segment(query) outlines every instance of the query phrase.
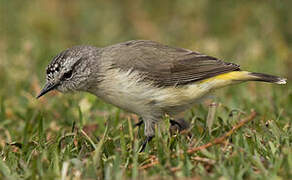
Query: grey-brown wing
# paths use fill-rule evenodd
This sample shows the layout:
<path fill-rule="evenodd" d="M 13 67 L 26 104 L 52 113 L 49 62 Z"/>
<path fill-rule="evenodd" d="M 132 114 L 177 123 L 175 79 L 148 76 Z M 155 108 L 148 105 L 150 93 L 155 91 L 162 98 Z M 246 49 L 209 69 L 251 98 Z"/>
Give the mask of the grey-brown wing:
<path fill-rule="evenodd" d="M 223 61 L 213 57 L 205 55 L 192 51 L 180 48 L 173 48 L 156 42 L 139 40 L 141 41 L 129 41 L 112 47 L 114 54 L 117 53 L 113 65 L 123 70 L 130 70 L 137 71 L 143 74 L 145 79 L 153 81 L 158 86 L 165 86 L 182 85 L 212 77 L 224 73 L 240 70 L 239 65 L 223 62 Z"/>

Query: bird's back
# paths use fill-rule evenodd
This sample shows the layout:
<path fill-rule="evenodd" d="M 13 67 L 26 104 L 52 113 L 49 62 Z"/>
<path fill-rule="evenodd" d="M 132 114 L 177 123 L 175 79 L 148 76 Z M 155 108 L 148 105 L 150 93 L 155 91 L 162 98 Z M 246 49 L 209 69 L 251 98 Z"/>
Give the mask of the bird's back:
<path fill-rule="evenodd" d="M 131 70 L 143 74 L 144 78 L 149 81 L 160 87 L 183 85 L 209 78 L 224 73 L 240 70 L 239 65 L 224 62 L 216 58 L 186 49 L 170 47 L 153 41 L 143 40 L 134 40 L 107 47 L 106 51 L 112 58 L 112 68 L 118 68 L 124 71 Z"/>

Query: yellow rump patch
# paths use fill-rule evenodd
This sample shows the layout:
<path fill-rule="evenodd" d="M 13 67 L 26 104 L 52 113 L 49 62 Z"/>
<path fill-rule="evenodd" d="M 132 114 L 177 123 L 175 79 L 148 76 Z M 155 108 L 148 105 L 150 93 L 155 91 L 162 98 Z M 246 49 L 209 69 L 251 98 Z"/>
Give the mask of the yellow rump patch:
<path fill-rule="evenodd" d="M 200 82 L 203 83 L 216 80 L 247 80 L 249 77 L 249 72 L 245 71 L 232 71 L 234 72 L 230 72 L 222 74 L 206 79 Z"/>

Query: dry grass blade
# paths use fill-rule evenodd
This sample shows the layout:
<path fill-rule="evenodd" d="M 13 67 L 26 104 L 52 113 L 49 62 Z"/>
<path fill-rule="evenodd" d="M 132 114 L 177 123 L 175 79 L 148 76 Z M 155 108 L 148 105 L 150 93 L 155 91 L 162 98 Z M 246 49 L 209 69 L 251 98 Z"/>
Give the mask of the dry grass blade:
<path fill-rule="evenodd" d="M 147 169 L 154 166 L 160 162 L 158 161 L 157 157 L 153 158 L 152 156 L 150 160 L 152 162 L 149 163 L 144 165 L 139 168 L 140 170 Z"/>
<path fill-rule="evenodd" d="M 225 139 L 230 136 L 237 130 L 243 126 L 247 123 L 254 119 L 256 117 L 256 113 L 257 112 L 253 111 L 252 112 L 249 116 L 242 120 L 232 128 L 232 129 L 222 136 L 213 140 L 213 141 L 198 147 L 192 148 L 187 151 L 188 154 L 191 154 L 197 151 L 199 151 L 203 149 L 205 149 L 211 146 L 218 144 L 224 143 Z"/>

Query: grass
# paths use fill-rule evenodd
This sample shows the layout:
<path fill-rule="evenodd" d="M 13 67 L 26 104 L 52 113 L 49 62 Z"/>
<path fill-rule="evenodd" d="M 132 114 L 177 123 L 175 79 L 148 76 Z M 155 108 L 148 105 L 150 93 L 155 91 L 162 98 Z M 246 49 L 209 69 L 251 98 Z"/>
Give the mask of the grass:
<path fill-rule="evenodd" d="M 0 179 L 177 179 L 292 179 L 292 135 L 291 119 L 292 115 L 291 56 L 291 20 L 290 2 L 218 1 L 200 0 L 195 3 L 188 1 L 127 1 L 123 3 L 103 1 L 48 1 L 42 0 L 22 1 L 18 0 L 10 1 L 0 1 L 0 86 Z M 277 74 L 288 78 L 288 84 L 283 86 L 252 82 L 229 87 L 216 91 L 216 98 L 199 103 L 185 113 L 184 117 L 190 124 L 190 129 L 185 133 L 170 133 L 168 117 L 164 118 L 156 132 L 156 136 L 143 153 L 137 153 L 144 138 L 142 128 L 134 128 L 133 124 L 138 121 L 138 117 L 105 103 L 94 96 L 86 93 L 70 94 L 51 93 L 37 101 L 35 97 L 43 84 L 45 68 L 52 57 L 65 48 L 78 44 L 88 44 L 103 46 L 130 39 L 151 39 L 175 46 L 179 46 L 196 50 L 241 64 L 242 68 L 250 71 Z M 233 128 L 240 120 L 248 116 L 254 109 L 258 115 L 226 139 L 223 143 L 189 154 L 187 152 L 188 148 L 204 145 L 223 135 Z M 159 163 L 149 168 L 140 169 L 145 165 L 157 159 Z M 216 102 L 217 106 L 208 107 L 212 102 Z"/>
<path fill-rule="evenodd" d="M 38 179 L 67 178 L 94 179 L 98 177 L 102 179 L 117 179 L 121 178 L 145 179 L 150 176 L 154 178 L 196 177 L 200 179 L 218 178 L 223 177 L 230 179 L 263 179 L 284 177 L 289 179 L 292 175 L 291 118 L 291 112 L 287 111 L 291 103 L 291 92 L 285 96 L 286 87 L 268 87 L 271 85 L 254 85 L 277 90 L 275 90 L 271 101 L 263 97 L 259 99 L 262 103 L 243 97 L 248 97 L 247 84 L 244 84 L 227 89 L 227 93 L 239 93 L 239 97 L 229 100 L 225 98 L 218 98 L 218 104 L 213 124 L 209 130 L 206 123 L 208 108 L 207 102 L 198 106 L 184 115 L 191 125 L 190 132 L 193 137 L 183 134 L 170 134 L 168 119 L 165 118 L 160 131 L 157 131 L 156 137 L 147 147 L 144 153 L 136 153 L 143 139 L 143 128 L 133 128 L 133 123 L 137 121 L 137 117 L 131 116 L 120 110 L 96 100 L 93 96 L 88 94 L 76 95 L 71 94 L 65 95 L 50 95 L 39 102 L 30 97 L 36 107 L 26 107 L 24 112 L 19 112 L 15 109 L 7 108 L 7 100 L 1 99 L 1 125 L 1 149 L 0 174 L 2 178 L 20 179 Z M 252 108 L 259 113 L 254 120 L 231 135 L 223 145 L 215 145 L 190 155 L 185 152 L 190 147 L 196 147 L 207 143 L 218 137 L 223 135 L 243 118 L 249 115 Z M 154 155 L 158 158 L 159 164 L 144 170 L 139 169 L 148 162 Z M 222 101 L 227 101 L 229 105 L 223 104 Z M 273 110 L 273 103 L 278 106 Z M 95 110 L 99 110 L 97 115 Z M 16 112 L 8 112 L 12 110 Z"/>

